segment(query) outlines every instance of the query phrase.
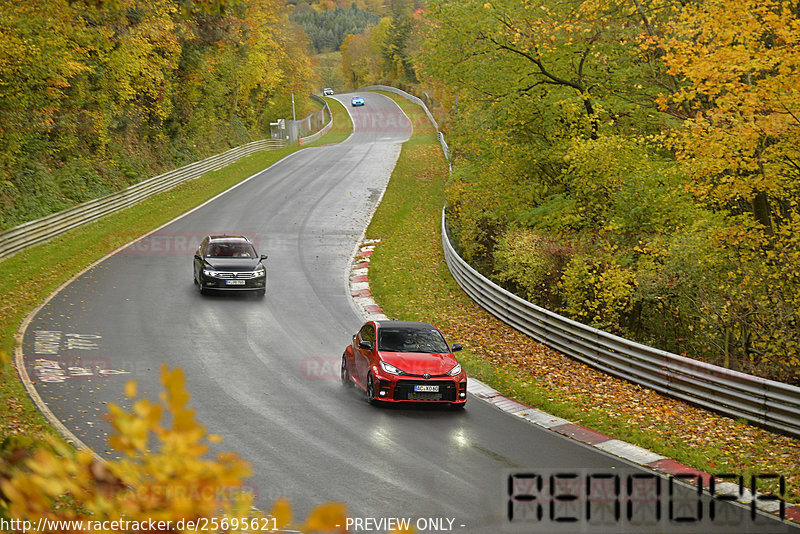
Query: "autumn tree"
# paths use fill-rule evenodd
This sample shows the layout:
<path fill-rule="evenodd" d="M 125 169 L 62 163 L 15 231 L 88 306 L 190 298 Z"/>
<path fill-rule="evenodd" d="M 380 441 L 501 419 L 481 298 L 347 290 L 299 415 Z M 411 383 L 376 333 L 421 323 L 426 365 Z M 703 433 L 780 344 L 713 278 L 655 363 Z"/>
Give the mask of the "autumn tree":
<path fill-rule="evenodd" d="M 690 163 L 693 191 L 701 201 L 736 212 L 748 211 L 768 232 L 796 212 L 800 185 L 800 101 L 798 97 L 800 74 L 800 23 L 796 6 L 783 2 L 733 2 L 725 0 L 713 0 L 687 6 L 670 26 L 666 36 L 662 40 L 669 72 L 685 81 L 678 92 L 664 95 L 659 99 L 661 108 L 684 119 L 684 127 L 677 132 L 674 143 L 680 157 Z"/>
<path fill-rule="evenodd" d="M 512 2 L 431 2 L 427 14 L 427 39 L 418 57 L 422 75 L 445 85 L 443 91 L 452 91 L 448 138 L 456 158 L 463 154 L 469 160 L 456 167 L 449 200 L 460 223 L 467 254 L 475 260 L 491 256 L 496 241 L 511 221 L 542 220 L 541 214 L 565 215 L 548 226 L 572 231 L 587 227 L 600 228 L 603 219 L 583 217 L 578 204 L 600 209 L 595 192 L 605 192 L 605 206 L 609 206 L 621 177 L 585 173 L 568 159 L 568 152 L 583 139 L 602 142 L 602 136 L 631 133 L 648 134 L 657 132 L 662 122 L 653 102 L 662 76 L 656 56 L 637 45 L 658 18 L 651 13 L 646 25 L 635 5 L 611 2 L 526 3 Z M 626 144 L 624 138 L 617 138 L 612 145 Z M 608 186 L 593 186 L 598 177 Z M 581 197 L 586 192 L 596 196 L 591 199 Z M 613 160 L 614 152 L 604 155 Z"/>
<path fill-rule="evenodd" d="M 518 293 L 573 318 L 672 351 L 775 379 L 798 380 L 800 266 L 796 259 L 797 211 L 797 14 L 788 3 L 736 4 L 726 1 L 686 3 L 596 0 L 563 2 L 455 1 L 431 1 L 425 17 L 427 33 L 416 62 L 427 89 L 446 105 L 443 122 L 454 163 L 448 190 L 449 220 L 462 252 L 476 267 Z"/>
<path fill-rule="evenodd" d="M 516 104 L 536 104 L 538 99 L 560 108 L 565 129 L 581 129 L 581 135 L 596 138 L 602 126 L 609 124 L 642 130 L 658 119 L 652 114 L 654 92 L 650 82 L 658 75 L 652 54 L 642 52 L 635 44 L 646 32 L 646 25 L 635 6 L 616 1 L 526 2 L 481 2 L 476 0 L 467 2 L 440 1 L 431 3 L 427 12 L 428 40 L 419 57 L 423 72 L 427 75 L 459 87 L 463 96 L 489 103 L 512 98 Z"/>
<path fill-rule="evenodd" d="M 356 35 L 364 31 L 367 27 L 375 25 L 380 19 L 376 14 L 363 10 L 354 4 L 345 9 L 338 7 L 334 9 L 317 10 L 311 8 L 294 10 L 291 15 L 291 20 L 302 27 L 305 32 L 309 37 L 314 48 L 317 53 L 338 50 L 345 38 L 349 35 Z"/>
<path fill-rule="evenodd" d="M 800 222 L 798 210 L 800 187 L 800 104 L 797 97 L 800 80 L 800 21 L 796 6 L 783 2 L 735 2 L 715 0 L 697 4 L 688 4 L 676 17 L 660 41 L 670 73 L 682 82 L 679 91 L 659 97 L 660 108 L 683 119 L 683 127 L 675 129 L 669 145 L 675 149 L 691 178 L 688 187 L 699 203 L 728 216 L 725 230 L 716 233 L 717 250 L 728 268 L 724 280 L 725 294 L 712 312 L 725 336 L 718 349 L 728 362 L 796 378 L 800 375 L 800 360 L 796 357 L 800 342 L 800 283 L 796 253 Z"/>
<path fill-rule="evenodd" d="M 341 47 L 342 57 L 342 69 L 344 81 L 353 89 L 363 86 L 388 81 L 388 70 L 384 61 L 384 55 L 383 51 L 388 45 L 393 28 L 392 19 L 387 17 L 380 20 L 378 24 L 359 34 L 346 37 Z"/>
<path fill-rule="evenodd" d="M 188 2 L 181 0 L 94 2 L 59 0 L 51 2 L 15 2 L 0 0 L 0 110 L 3 116 L 0 141 L 5 146 L 0 158 L 0 227 L 8 227 L 96 197 L 166 170 L 264 135 L 269 122 L 291 111 L 290 92 L 308 93 L 315 84 L 306 53 L 307 41 L 287 23 L 283 5 L 274 0 Z"/>

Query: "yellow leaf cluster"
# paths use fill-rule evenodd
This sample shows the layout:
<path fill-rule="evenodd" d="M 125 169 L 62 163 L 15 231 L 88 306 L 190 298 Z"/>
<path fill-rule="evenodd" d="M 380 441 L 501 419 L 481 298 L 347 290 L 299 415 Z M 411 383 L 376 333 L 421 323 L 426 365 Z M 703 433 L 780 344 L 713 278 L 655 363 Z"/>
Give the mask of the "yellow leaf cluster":
<path fill-rule="evenodd" d="M 108 417 L 114 429 L 110 444 L 123 455 L 118 459 L 102 461 L 86 450 L 76 451 L 70 446 L 54 438 L 39 442 L 20 438 L 5 440 L 0 461 L 0 515 L 37 522 L 40 518 L 51 520 L 81 520 L 89 528 L 75 532 L 96 532 L 97 521 L 124 521 L 144 523 L 150 521 L 196 521 L 203 518 L 238 518 L 230 523 L 227 532 L 248 531 L 252 523 L 243 522 L 242 518 L 264 518 L 263 514 L 252 509 L 253 497 L 246 489 L 245 480 L 251 473 L 250 465 L 235 453 L 225 452 L 208 457 L 208 441 L 219 441 L 219 436 L 208 435 L 188 407 L 190 397 L 182 370 L 168 368 L 165 364 L 160 371 L 164 391 L 159 402 L 136 398 L 137 388 L 133 380 L 124 386 L 126 394 L 133 402 L 130 412 L 117 405 L 110 405 Z M 301 525 L 293 524 L 291 506 L 287 499 L 279 499 L 273 506 L 268 524 L 284 528 L 298 528 L 304 532 L 343 532 L 337 525 L 345 525 L 346 510 L 344 504 L 332 503 L 322 505 L 313 510 Z M 165 425 L 163 421 L 165 413 L 172 425 Z"/>
<path fill-rule="evenodd" d="M 723 202 L 750 201 L 758 191 L 783 200 L 797 193 L 795 162 L 800 154 L 800 93 L 800 20 L 789 5 L 778 0 L 758 1 L 715 0 L 688 6 L 676 20 L 668 37 L 663 42 L 668 72 L 686 82 L 674 95 L 658 102 L 661 109 L 683 109 L 688 115 L 684 128 L 676 138 L 674 146 L 684 158 L 690 161 L 694 178 L 702 185 L 695 190 L 700 198 Z"/>

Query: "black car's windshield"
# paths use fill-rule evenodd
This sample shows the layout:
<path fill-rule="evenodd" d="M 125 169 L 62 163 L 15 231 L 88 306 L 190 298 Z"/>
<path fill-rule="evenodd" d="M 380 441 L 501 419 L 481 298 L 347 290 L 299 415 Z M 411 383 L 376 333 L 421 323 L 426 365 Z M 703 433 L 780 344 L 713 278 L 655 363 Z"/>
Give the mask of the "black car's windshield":
<path fill-rule="evenodd" d="M 378 350 L 389 352 L 413 352 L 436 353 L 448 353 L 449 349 L 442 335 L 436 329 L 415 329 L 384 327 L 379 329 L 378 336 Z"/>
<path fill-rule="evenodd" d="M 244 258 L 253 258 L 256 256 L 254 247 L 250 243 L 244 242 L 212 242 L 207 245 L 205 256 L 209 258 L 235 257 Z"/>

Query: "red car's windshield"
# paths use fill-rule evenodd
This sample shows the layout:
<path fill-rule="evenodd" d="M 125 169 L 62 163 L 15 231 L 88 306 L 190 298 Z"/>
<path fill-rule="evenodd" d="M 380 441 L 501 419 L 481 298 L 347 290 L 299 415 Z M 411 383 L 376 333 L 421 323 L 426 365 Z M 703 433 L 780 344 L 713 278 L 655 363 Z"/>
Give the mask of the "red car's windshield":
<path fill-rule="evenodd" d="M 414 329 L 385 327 L 379 329 L 378 336 L 378 350 L 389 352 L 411 352 L 434 353 L 446 353 L 450 352 L 448 347 L 442 335 L 436 329 Z"/>

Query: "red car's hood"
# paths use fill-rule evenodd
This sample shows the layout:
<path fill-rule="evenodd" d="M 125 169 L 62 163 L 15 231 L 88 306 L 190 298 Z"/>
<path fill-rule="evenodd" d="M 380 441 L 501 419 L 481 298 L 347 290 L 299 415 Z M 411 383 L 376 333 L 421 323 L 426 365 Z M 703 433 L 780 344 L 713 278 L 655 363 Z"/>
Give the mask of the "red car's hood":
<path fill-rule="evenodd" d="M 448 353 L 408 353 L 386 352 L 382 351 L 379 353 L 382 360 L 410 374 L 420 375 L 427 373 L 434 375 L 443 375 L 452 369 L 458 362 L 452 354 Z"/>

